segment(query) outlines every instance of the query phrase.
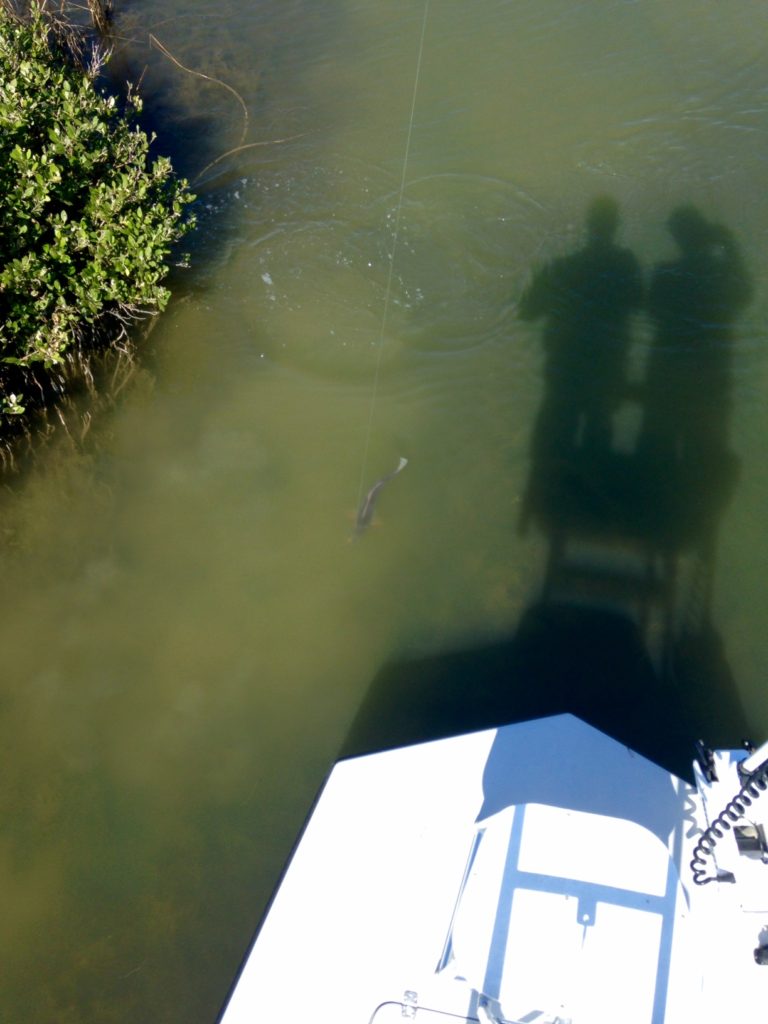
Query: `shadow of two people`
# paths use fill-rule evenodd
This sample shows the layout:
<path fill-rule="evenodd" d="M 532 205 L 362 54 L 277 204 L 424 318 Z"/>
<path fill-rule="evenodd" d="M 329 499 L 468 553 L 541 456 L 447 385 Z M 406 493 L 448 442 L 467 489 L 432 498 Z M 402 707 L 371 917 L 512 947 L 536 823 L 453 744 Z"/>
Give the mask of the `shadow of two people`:
<path fill-rule="evenodd" d="M 613 200 L 601 197 L 587 211 L 587 244 L 574 254 L 552 261 L 535 274 L 518 307 L 523 320 L 544 320 L 544 396 L 532 431 L 530 475 L 519 526 L 524 529 L 534 521 L 555 549 L 569 535 L 585 534 L 608 542 L 630 538 L 671 564 L 679 551 L 692 547 L 711 581 L 716 520 L 734 484 L 737 464 L 728 447 L 731 341 L 735 317 L 750 298 L 750 283 L 731 233 L 690 206 L 676 208 L 667 223 L 680 255 L 655 267 L 646 289 L 638 258 L 615 242 L 619 210 Z M 719 636 L 709 620 L 708 594 L 696 633 L 677 639 L 677 677 L 673 684 L 651 657 L 641 628 L 620 610 L 557 599 L 545 589 L 543 597 L 527 608 L 513 635 L 495 643 L 389 664 L 376 676 L 342 749 L 349 755 L 570 711 L 685 778 L 689 773 L 692 741 L 701 734 L 735 746 L 747 730 Z M 627 380 L 627 363 L 634 317 L 644 312 L 653 325 L 644 378 L 639 384 Z M 641 425 L 632 450 L 616 451 L 615 414 L 624 401 L 640 403 Z"/>
<path fill-rule="evenodd" d="M 641 637 L 655 648 L 653 661 L 662 700 L 682 700 L 687 718 L 705 723 L 712 707 L 719 704 L 732 723 L 741 719 L 738 697 L 720 636 L 711 619 L 717 525 L 736 485 L 740 466 L 729 439 L 734 322 L 751 297 L 751 284 L 733 234 L 689 204 L 674 209 L 666 223 L 679 254 L 655 266 L 645 289 L 638 259 L 615 241 L 619 220 L 616 202 L 603 196 L 590 206 L 587 216 L 587 243 L 579 252 L 551 262 L 535 274 L 518 307 L 521 319 L 544 319 L 544 394 L 531 439 L 531 466 L 519 524 L 522 533 L 533 519 L 549 541 L 545 599 L 551 603 L 587 580 L 605 585 L 620 582 L 626 609 L 634 608 Z M 631 382 L 626 371 L 633 327 L 641 313 L 646 316 L 650 335 L 642 380 Z M 617 413 L 629 402 L 638 406 L 639 428 L 634 439 L 617 438 Z M 603 546 L 595 566 L 575 566 L 567 549 L 586 542 Z M 680 587 L 680 559 L 687 561 L 687 583 Z M 627 549 L 634 549 L 637 568 L 628 570 Z M 655 642 L 651 625 L 654 613 L 660 621 Z"/>
<path fill-rule="evenodd" d="M 579 251 L 548 263 L 535 274 L 519 303 L 519 316 L 528 322 L 543 319 L 544 394 L 531 437 L 531 471 L 518 525 L 523 533 L 534 519 L 546 534 L 571 526 L 642 536 L 650 543 L 673 549 L 695 538 L 702 548 L 713 548 L 715 520 L 735 484 L 737 461 L 729 451 L 728 425 L 731 403 L 731 344 L 734 320 L 751 297 L 751 285 L 731 231 L 706 219 L 694 206 L 680 206 L 666 222 L 680 255 L 653 268 L 648 288 L 644 288 L 640 265 L 633 253 L 615 242 L 620 218 L 615 201 L 603 196 L 592 203 L 587 213 L 587 244 Z M 643 311 L 653 331 L 642 383 L 627 380 L 632 320 Z M 641 429 L 629 457 L 616 458 L 615 416 L 626 401 L 640 404 Z"/>

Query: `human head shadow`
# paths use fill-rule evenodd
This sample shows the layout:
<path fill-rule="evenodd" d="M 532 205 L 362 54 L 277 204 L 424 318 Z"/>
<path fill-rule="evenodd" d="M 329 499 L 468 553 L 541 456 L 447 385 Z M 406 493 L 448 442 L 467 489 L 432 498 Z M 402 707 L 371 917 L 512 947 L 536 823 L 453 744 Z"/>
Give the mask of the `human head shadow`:
<path fill-rule="evenodd" d="M 748 730 L 721 639 L 710 614 L 717 524 L 736 483 L 738 462 L 728 443 L 731 343 L 735 319 L 750 297 L 750 283 L 732 235 L 689 206 L 675 210 L 667 223 L 680 253 L 652 269 L 646 301 L 637 258 L 614 242 L 619 213 L 610 200 L 600 200 L 589 209 L 585 247 L 537 270 L 519 305 L 522 319 L 543 322 L 544 392 L 531 437 L 531 466 L 519 527 L 538 530 L 546 542 L 547 565 L 540 597 L 525 611 L 514 633 L 492 644 L 392 663 L 376 677 L 346 741 L 345 755 L 569 711 L 683 777 L 689 776 L 692 742 L 700 736 L 723 745 L 737 745 Z M 651 334 L 645 374 L 637 381 L 627 380 L 626 367 L 634 318 L 645 312 Z M 627 404 L 634 408 L 635 437 L 617 439 L 616 422 Z"/>

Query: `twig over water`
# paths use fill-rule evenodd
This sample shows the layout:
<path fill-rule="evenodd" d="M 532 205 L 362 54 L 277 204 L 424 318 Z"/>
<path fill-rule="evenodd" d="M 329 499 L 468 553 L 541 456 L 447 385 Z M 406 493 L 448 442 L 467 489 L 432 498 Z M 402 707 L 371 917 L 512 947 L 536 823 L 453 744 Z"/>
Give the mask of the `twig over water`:
<path fill-rule="evenodd" d="M 221 80 L 185 66 L 174 56 L 170 52 L 157 38 L 153 33 L 149 34 L 150 43 L 153 45 L 178 67 L 182 70 L 193 75 L 221 86 L 229 91 L 236 99 L 242 108 L 244 117 L 243 129 L 241 135 L 239 144 L 241 147 L 247 134 L 249 118 L 248 109 L 242 97 L 232 86 Z"/>
<path fill-rule="evenodd" d="M 194 185 L 207 171 L 226 158 L 248 149 L 265 146 L 269 146 L 295 140 L 306 136 L 309 132 L 303 132 L 290 136 L 277 139 L 253 142 L 238 146 L 222 154 L 206 165 L 192 180 L 190 184 Z"/>

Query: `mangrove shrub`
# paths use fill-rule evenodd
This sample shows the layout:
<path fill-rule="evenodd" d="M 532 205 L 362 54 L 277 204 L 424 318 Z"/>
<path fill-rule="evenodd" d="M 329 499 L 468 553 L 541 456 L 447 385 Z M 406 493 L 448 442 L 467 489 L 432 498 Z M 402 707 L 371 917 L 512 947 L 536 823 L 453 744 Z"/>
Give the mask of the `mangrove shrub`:
<path fill-rule="evenodd" d="M 150 158 L 150 137 L 135 123 L 141 102 L 133 95 L 122 110 L 113 97 L 101 93 L 93 79 L 59 50 L 41 14 L 22 20 L 0 10 L 0 409 L 6 414 L 24 412 L 23 388 L 56 372 L 68 353 L 120 337 L 132 321 L 163 309 L 170 295 L 163 283 L 172 247 L 192 224 L 184 209 L 192 198 L 185 182 L 175 176 L 168 158 Z"/>

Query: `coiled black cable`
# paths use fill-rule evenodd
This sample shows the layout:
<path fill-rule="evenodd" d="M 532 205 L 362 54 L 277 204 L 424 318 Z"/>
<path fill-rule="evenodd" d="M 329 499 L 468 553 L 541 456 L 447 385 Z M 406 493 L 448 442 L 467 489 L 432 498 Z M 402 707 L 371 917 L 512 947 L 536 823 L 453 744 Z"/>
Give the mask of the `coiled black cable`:
<path fill-rule="evenodd" d="M 718 840 L 732 828 L 732 824 L 745 815 L 747 809 L 768 787 L 768 761 L 765 761 L 749 774 L 738 793 L 728 803 L 724 809 L 704 832 L 695 846 L 690 864 L 695 885 L 703 885 L 718 879 L 718 875 L 708 874 L 708 862 L 705 858 L 711 856 Z M 733 875 L 721 876 L 721 880 L 734 881 Z"/>

